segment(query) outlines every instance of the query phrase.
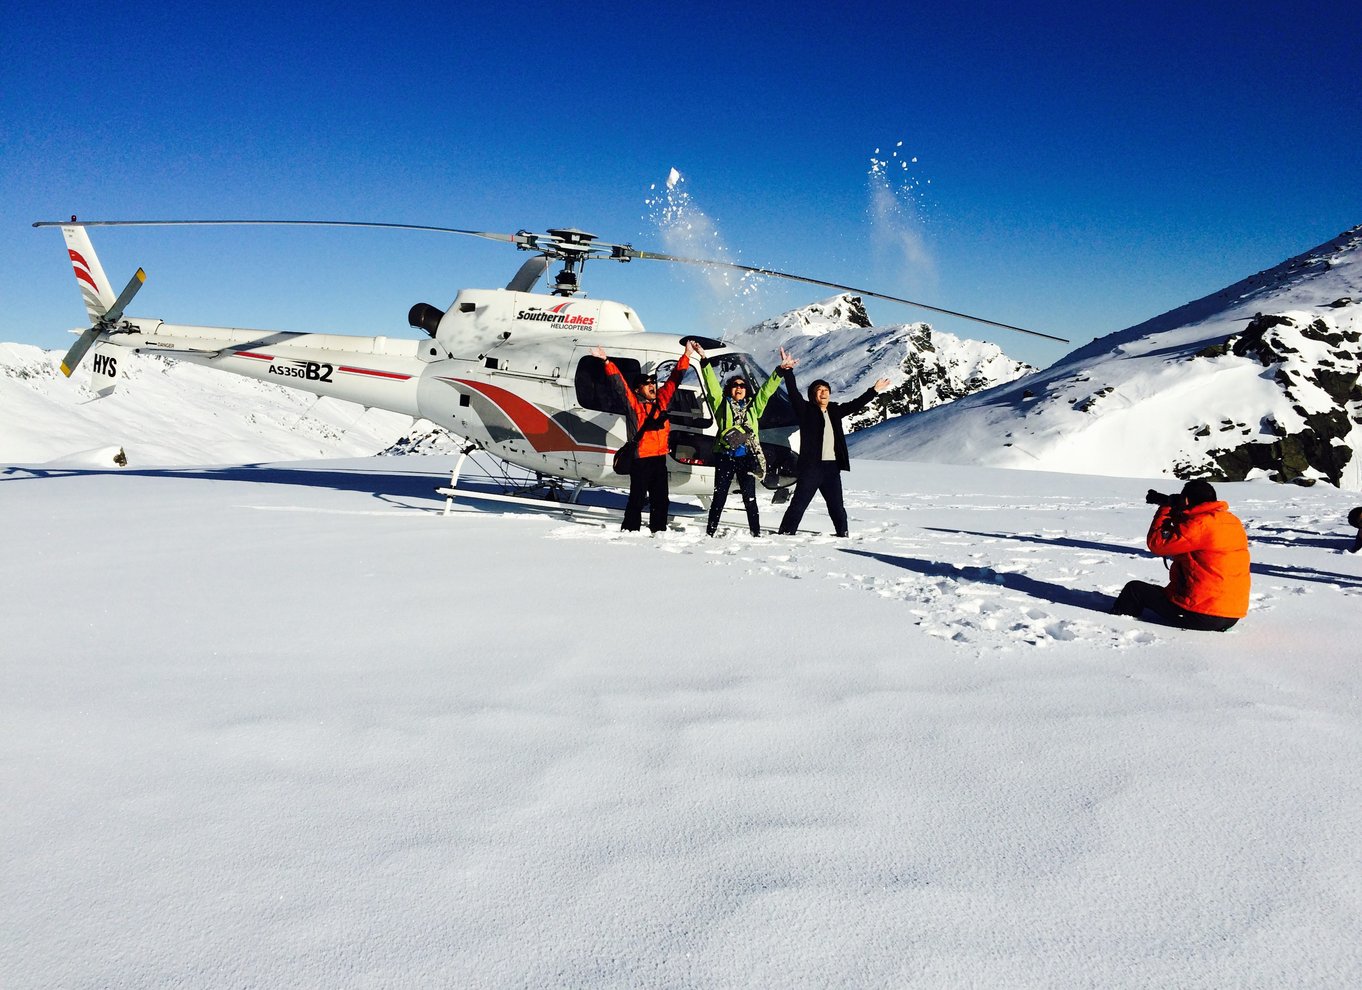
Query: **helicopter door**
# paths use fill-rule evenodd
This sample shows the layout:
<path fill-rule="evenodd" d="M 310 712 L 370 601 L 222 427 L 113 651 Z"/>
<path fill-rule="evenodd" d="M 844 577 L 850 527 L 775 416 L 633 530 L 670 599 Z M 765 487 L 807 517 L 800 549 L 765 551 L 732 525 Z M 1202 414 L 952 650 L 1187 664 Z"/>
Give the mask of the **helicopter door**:
<path fill-rule="evenodd" d="M 702 393 L 702 385 L 693 364 L 685 373 L 668 407 L 668 417 L 671 425 L 670 436 L 670 452 L 673 459 L 682 464 L 703 466 L 712 465 L 714 437 L 706 433 L 713 427 L 713 419 Z M 657 369 L 658 379 L 663 380 L 672 374 L 677 361 L 669 360 L 660 364 Z"/>
<path fill-rule="evenodd" d="M 579 352 L 573 382 L 576 409 L 573 413 L 582 442 L 605 446 L 618 446 L 624 442 L 623 432 L 628 410 L 620 382 L 606 372 L 604 361 L 587 352 Z M 609 456 L 605 454 L 589 455 L 578 453 L 578 468 L 586 475 L 610 472 Z M 640 371 L 640 364 L 635 358 L 611 357 L 626 381 L 633 379 Z M 608 432 L 613 428 L 618 432 L 613 440 Z M 610 417 L 602 417 L 599 413 L 609 413 Z"/>

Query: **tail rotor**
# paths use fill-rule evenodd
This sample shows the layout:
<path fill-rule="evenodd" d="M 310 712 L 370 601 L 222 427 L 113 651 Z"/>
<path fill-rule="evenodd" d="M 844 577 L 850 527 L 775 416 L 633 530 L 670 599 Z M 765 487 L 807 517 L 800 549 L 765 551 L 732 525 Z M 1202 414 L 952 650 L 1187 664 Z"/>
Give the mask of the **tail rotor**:
<path fill-rule="evenodd" d="M 127 307 L 145 281 L 147 275 L 140 267 L 119 296 L 115 298 L 108 279 L 86 231 L 86 225 L 72 216 L 70 222 L 41 223 L 34 226 L 59 226 L 67 245 L 69 259 L 91 323 L 66 353 L 61 363 L 61 373 L 69 377 L 101 334 L 111 331 L 119 324 Z"/>
<path fill-rule="evenodd" d="M 121 319 L 126 308 L 146 280 L 145 270 L 139 268 L 109 310 L 102 315 L 87 329 L 81 334 L 65 355 L 60 366 L 63 374 L 69 377 L 99 336 L 116 326 Z"/>

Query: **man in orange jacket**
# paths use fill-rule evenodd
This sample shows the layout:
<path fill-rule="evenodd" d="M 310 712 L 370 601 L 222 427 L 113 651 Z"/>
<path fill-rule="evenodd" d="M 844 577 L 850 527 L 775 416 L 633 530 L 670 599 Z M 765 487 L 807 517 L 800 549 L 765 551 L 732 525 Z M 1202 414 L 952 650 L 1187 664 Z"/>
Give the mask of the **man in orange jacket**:
<path fill-rule="evenodd" d="M 621 388 L 627 405 L 630 437 L 637 445 L 630 473 L 630 487 L 621 529 L 625 531 L 638 531 L 641 527 L 643 502 L 648 500 L 650 507 L 649 529 L 655 533 L 666 529 L 669 509 L 668 474 L 666 457 L 669 452 L 669 423 L 666 410 L 690 363 L 693 341 L 688 341 L 685 350 L 665 384 L 659 388 L 655 375 L 642 373 L 632 382 L 633 388 Z M 603 361 L 607 374 L 614 376 L 623 384 L 624 376 L 602 347 L 594 347 L 591 353 Z"/>
<path fill-rule="evenodd" d="M 1112 613 L 1137 617 L 1147 608 L 1175 626 L 1194 630 L 1225 631 L 1247 614 L 1250 585 L 1250 566 L 1247 537 L 1242 522 L 1229 512 L 1226 502 L 1218 501 L 1214 488 L 1204 480 L 1186 482 L 1180 495 L 1167 496 L 1150 489 L 1145 501 L 1159 506 L 1149 529 L 1146 545 L 1157 556 L 1171 557 L 1170 582 L 1165 588 L 1135 580 L 1127 583 L 1113 606 Z"/>

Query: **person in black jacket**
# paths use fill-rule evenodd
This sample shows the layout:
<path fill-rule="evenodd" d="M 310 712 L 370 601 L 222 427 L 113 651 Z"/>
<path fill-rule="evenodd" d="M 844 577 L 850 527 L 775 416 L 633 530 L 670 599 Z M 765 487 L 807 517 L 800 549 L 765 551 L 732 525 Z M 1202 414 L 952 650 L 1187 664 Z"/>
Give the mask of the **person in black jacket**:
<path fill-rule="evenodd" d="M 795 533 L 805 512 L 817 492 L 822 494 L 837 536 L 848 536 L 848 522 L 843 500 L 840 473 L 850 468 L 843 426 L 843 419 L 859 411 L 890 384 L 889 379 L 880 379 L 860 396 L 848 403 L 832 402 L 830 383 L 820 379 L 809 386 L 807 402 L 798 392 L 793 366 L 795 362 L 781 348 L 782 371 L 790 398 L 800 422 L 800 446 L 795 490 L 779 528 L 781 534 L 791 535 Z"/>

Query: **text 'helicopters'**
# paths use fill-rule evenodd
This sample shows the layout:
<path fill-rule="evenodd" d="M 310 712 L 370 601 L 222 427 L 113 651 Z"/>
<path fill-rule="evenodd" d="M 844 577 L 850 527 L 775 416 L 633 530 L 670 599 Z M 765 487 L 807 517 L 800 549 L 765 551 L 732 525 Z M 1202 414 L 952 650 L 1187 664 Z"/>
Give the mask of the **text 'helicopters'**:
<path fill-rule="evenodd" d="M 108 395 L 117 383 L 119 349 L 164 354 L 203 366 L 427 420 L 500 459 L 545 477 L 587 486 L 623 486 L 627 482 L 611 468 L 613 452 L 626 442 L 625 401 L 593 349 L 602 346 L 627 379 L 644 372 L 669 376 L 690 338 L 702 344 L 720 382 L 738 372 L 757 382 L 767 377 L 754 359 L 706 336 L 648 333 L 632 307 L 615 301 L 579 298 L 579 275 L 587 259 L 666 261 L 735 269 L 876 297 L 1054 340 L 1059 338 L 867 290 L 736 263 L 676 257 L 599 241 L 594 235 L 568 228 L 507 234 L 414 225 L 333 221 L 79 221 L 38 223 L 33 226 L 59 226 L 91 321 L 61 363 L 68 377 L 92 348 L 92 385 L 97 395 Z M 429 335 L 425 340 L 183 325 L 123 314 L 146 278 L 141 268 L 116 297 L 90 241 L 88 227 L 231 224 L 377 227 L 456 233 L 510 243 L 533 254 L 504 289 L 462 289 L 446 311 L 422 302 L 409 309 L 409 323 Z M 712 454 L 716 428 L 697 368 L 689 369 L 667 410 L 671 421 L 670 486 L 673 494 L 706 497 L 713 491 Z M 792 483 L 798 423 L 782 387 L 761 418 L 761 435 L 769 471 L 763 484 L 776 490 Z M 552 264 L 561 263 L 548 295 L 531 291 Z"/>

